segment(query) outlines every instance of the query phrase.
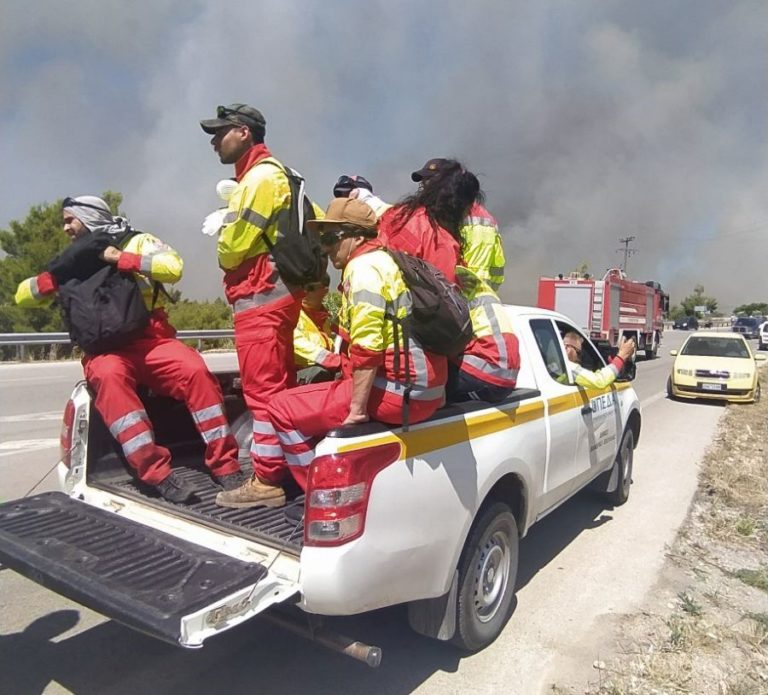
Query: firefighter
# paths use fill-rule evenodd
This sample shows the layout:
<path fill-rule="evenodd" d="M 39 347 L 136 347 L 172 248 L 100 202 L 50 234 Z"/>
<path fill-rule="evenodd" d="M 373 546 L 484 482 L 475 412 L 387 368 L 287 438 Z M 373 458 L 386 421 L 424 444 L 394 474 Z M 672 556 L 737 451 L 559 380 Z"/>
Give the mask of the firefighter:
<path fill-rule="evenodd" d="M 509 319 L 498 297 L 488 284 L 467 268 L 457 267 L 457 282 L 469 304 L 474 336 L 462 355 L 450 362 L 446 392 L 449 403 L 470 400 L 481 400 L 493 403 L 499 402 L 506 398 L 515 387 L 520 364 L 519 343 L 514 333 Z"/>
<path fill-rule="evenodd" d="M 341 355 L 334 352 L 334 344 L 329 312 L 322 303 L 329 290 L 330 278 L 327 272 L 322 280 L 305 286 L 305 293 L 297 326 L 294 332 L 294 358 L 298 371 L 297 377 L 300 384 L 313 383 L 332 380 L 341 367 Z"/>
<path fill-rule="evenodd" d="M 484 207 L 484 194 L 479 190 L 471 206 L 459 226 L 458 235 L 464 265 L 489 284 L 496 293 L 503 282 L 505 260 L 501 237 L 496 220 Z M 455 160 L 436 158 L 428 160 L 420 170 L 415 171 L 410 175 L 413 181 L 419 183 L 421 187 L 426 187 L 437 181 L 437 177 L 442 171 L 457 166 Z"/>
<path fill-rule="evenodd" d="M 632 358 L 636 347 L 634 339 L 622 338 L 619 345 L 617 354 L 606 367 L 595 371 L 588 370 L 581 366 L 581 356 L 584 339 L 579 333 L 572 331 L 567 331 L 563 337 L 563 341 L 566 351 L 567 358 L 571 364 L 576 384 L 583 387 L 602 389 L 613 383 L 623 369 L 625 362 Z"/>
<path fill-rule="evenodd" d="M 222 164 L 234 165 L 237 186 L 229 197 L 228 208 L 218 238 L 218 262 L 224 273 L 224 290 L 234 313 L 235 341 L 245 402 L 253 417 L 253 434 L 251 454 L 255 469 L 271 480 L 282 473 L 283 459 L 278 440 L 267 415 L 267 406 L 277 393 L 296 384 L 296 377 L 293 356 L 293 333 L 298 321 L 302 294 L 301 288 L 289 287 L 280 277 L 265 238 L 272 244 L 276 243 L 279 223 L 288 218 L 291 208 L 290 184 L 283 171 L 266 160 L 275 161 L 265 143 L 266 120 L 260 111 L 246 104 L 237 103 L 217 107 L 216 118 L 200 121 L 203 131 L 213 136 L 211 143 Z"/>
<path fill-rule="evenodd" d="M 284 454 L 282 470 L 259 468 L 247 487 L 220 494 L 220 503 L 226 506 L 243 507 L 256 505 L 281 506 L 286 502 L 281 484 L 286 465 L 302 488 L 306 489 L 307 473 L 317 442 L 331 429 L 374 419 L 393 425 L 402 424 L 405 386 L 405 355 L 401 346 L 396 357 L 393 322 L 385 317 L 388 311 L 403 319 L 409 312 L 411 295 L 395 262 L 383 249 L 376 237 L 377 220 L 371 208 L 355 199 L 340 198 L 332 200 L 323 219 L 307 223 L 320 232 L 320 240 L 335 267 L 342 270 L 342 302 L 339 316 L 340 332 L 346 340 L 348 360 L 344 364 L 344 378 L 331 382 L 302 386 L 284 392 L 273 398 L 270 415 Z M 410 422 L 419 422 L 431 416 L 443 403 L 446 378 L 446 359 L 426 352 L 412 339 L 409 345 L 410 376 L 414 386 L 410 394 Z"/>
<path fill-rule="evenodd" d="M 82 361 L 87 382 L 96 394 L 95 406 L 111 433 L 121 446 L 125 458 L 142 482 L 154 486 L 165 499 L 178 503 L 189 502 L 195 490 L 172 468 L 170 451 L 154 442 L 153 428 L 135 388 L 141 384 L 158 393 L 185 402 L 205 445 L 205 462 L 217 482 L 225 489 L 238 488 L 243 480 L 237 458 L 238 446 L 228 426 L 220 387 L 197 352 L 177 340 L 162 304 L 162 297 L 154 292 L 154 282 L 175 283 L 181 278 L 183 263 L 177 252 L 150 234 L 136 233 L 119 249 L 113 242 L 131 231 L 126 219 L 113 216 L 105 202 L 94 195 L 64 199 L 62 210 L 65 232 L 72 241 L 71 246 L 49 265 L 49 270 L 22 282 L 16 291 L 15 302 L 24 308 L 48 304 L 55 298 L 59 285 L 72 279 L 84 280 L 107 263 L 126 273 L 133 273 L 140 285 L 145 303 L 152 309 L 149 323 L 140 337 L 128 340 L 125 345 L 111 352 L 85 356 Z"/>

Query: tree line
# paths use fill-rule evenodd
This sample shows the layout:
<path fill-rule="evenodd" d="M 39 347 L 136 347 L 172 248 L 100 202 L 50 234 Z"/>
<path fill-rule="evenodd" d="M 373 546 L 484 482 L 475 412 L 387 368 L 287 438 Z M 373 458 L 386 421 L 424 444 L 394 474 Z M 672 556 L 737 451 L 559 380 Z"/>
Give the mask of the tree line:
<path fill-rule="evenodd" d="M 0 261 L 0 333 L 49 332 L 61 332 L 65 329 L 57 306 L 23 310 L 14 305 L 14 294 L 19 283 L 45 269 L 50 260 L 59 254 L 70 242 L 62 230 L 61 199 L 52 203 L 33 206 L 23 221 L 11 220 L 8 229 L 0 229 L 0 249 L 5 255 Z M 171 295 L 176 301 L 167 308 L 171 323 L 179 330 L 232 328 L 232 318 L 230 306 L 221 298 L 203 301 L 185 299 L 177 289 L 168 288 Z M 694 291 L 670 309 L 669 318 L 673 320 L 685 316 L 703 315 L 695 309 L 704 306 L 708 315 L 718 316 L 718 299 L 705 294 L 703 284 L 694 286 Z M 740 305 L 733 310 L 738 315 L 768 315 L 768 302 L 757 301 Z M 36 357 L 69 356 L 74 349 L 70 346 L 40 346 L 31 351 Z M 120 192 L 106 191 L 101 196 L 115 214 L 119 214 L 123 196 Z M 339 299 L 338 293 L 331 291 L 325 301 L 333 316 L 338 311 Z M 13 347 L 0 348 L 0 357 L 7 359 L 16 353 Z M 584 262 L 581 267 L 586 270 L 587 266 Z M 216 344 L 211 341 L 206 347 Z"/>

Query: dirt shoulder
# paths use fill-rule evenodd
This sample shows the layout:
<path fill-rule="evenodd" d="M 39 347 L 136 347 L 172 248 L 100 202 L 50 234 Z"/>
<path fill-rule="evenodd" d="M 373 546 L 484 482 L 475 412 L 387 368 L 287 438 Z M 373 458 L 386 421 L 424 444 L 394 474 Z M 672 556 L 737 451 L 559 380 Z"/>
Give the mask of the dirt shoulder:
<path fill-rule="evenodd" d="M 610 631 L 613 636 L 607 651 L 594 654 L 590 679 L 552 685 L 550 691 L 557 695 L 660 695 L 686 693 L 701 695 L 768 695 L 768 396 L 756 404 L 728 406 L 715 437 L 702 462 L 698 491 L 688 516 L 670 549 L 658 583 L 639 612 L 609 619 L 594 629 Z M 761 369 L 762 392 L 768 394 L 768 368 Z"/>

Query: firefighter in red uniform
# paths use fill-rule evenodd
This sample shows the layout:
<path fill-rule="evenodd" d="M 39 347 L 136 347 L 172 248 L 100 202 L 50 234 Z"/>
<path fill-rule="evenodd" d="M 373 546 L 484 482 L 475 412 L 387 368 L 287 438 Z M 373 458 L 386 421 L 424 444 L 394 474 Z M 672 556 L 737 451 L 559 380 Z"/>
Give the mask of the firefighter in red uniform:
<path fill-rule="evenodd" d="M 220 387 L 197 352 L 175 339 L 175 330 L 169 323 L 159 295 L 154 298 L 154 282 L 174 283 L 181 278 L 183 262 L 174 250 L 149 233 L 135 233 L 119 248 L 112 244 L 131 231 L 125 218 L 113 216 L 105 202 L 94 195 L 64 199 L 63 210 L 64 230 L 73 244 L 48 266 L 50 270 L 21 282 L 14 301 L 22 307 L 48 305 L 55 298 L 59 285 L 73 278 L 85 279 L 107 263 L 114 264 L 122 272 L 133 273 L 142 290 L 145 303 L 152 308 L 150 322 L 140 337 L 128 340 L 123 347 L 108 353 L 83 357 L 85 379 L 96 394 L 95 405 L 105 423 L 122 448 L 123 454 L 141 481 L 155 487 L 165 499 L 178 503 L 189 501 L 195 491 L 171 466 L 171 455 L 167 448 L 155 444 L 152 426 L 136 390 L 137 385 L 144 385 L 156 392 L 185 402 L 206 445 L 205 462 L 215 479 L 226 489 L 237 488 L 243 479 L 237 459 L 238 445 L 230 432 L 224 409 Z"/>
<path fill-rule="evenodd" d="M 452 226 L 448 228 L 460 244 L 460 253 L 464 266 L 468 267 L 478 277 L 488 283 L 495 292 L 503 282 L 505 259 L 497 222 L 484 206 L 484 196 L 478 186 L 477 191 L 474 198 L 457 227 L 457 233 Z M 413 172 L 411 176 L 413 181 L 419 183 L 422 190 L 434 185 L 445 186 L 443 180 L 444 174 L 455 170 L 462 165 L 454 160 L 442 158 L 435 158 L 427 161 L 421 169 Z"/>
<path fill-rule="evenodd" d="M 283 464 L 282 451 L 267 414 L 267 406 L 277 393 L 296 384 L 293 356 L 293 333 L 299 317 L 302 288 L 290 287 L 281 279 L 269 249 L 277 240 L 278 226 L 288 219 L 291 207 L 290 183 L 264 143 L 266 123 L 260 111 L 243 103 L 217 107 L 216 118 L 200 121 L 202 129 L 213 136 L 211 143 L 222 164 L 234 164 L 237 186 L 228 199 L 228 210 L 218 237 L 218 261 L 224 272 L 225 294 L 234 311 L 235 340 L 245 401 L 253 417 L 253 436 L 251 454 L 255 469 L 270 479 L 281 474 Z M 226 496 L 218 495 L 217 502 L 226 505 Z"/>
<path fill-rule="evenodd" d="M 469 306 L 474 336 L 463 353 L 450 362 L 447 390 L 447 401 L 452 402 L 471 400 L 481 400 L 493 403 L 501 401 L 509 395 L 515 387 L 520 366 L 519 342 L 513 331 L 510 319 L 496 294 L 489 285 L 468 268 L 457 267 L 457 282 Z"/>
<path fill-rule="evenodd" d="M 340 198 L 332 200 L 324 219 L 306 223 L 321 232 L 320 240 L 335 267 L 342 270 L 342 301 L 339 317 L 340 331 L 348 345 L 343 378 L 337 381 L 303 386 L 283 392 L 273 399 L 270 410 L 270 419 L 280 441 L 284 456 L 281 471 L 257 467 L 246 494 L 242 488 L 221 494 L 228 506 L 243 507 L 256 505 L 279 506 L 286 502 L 281 483 L 287 466 L 299 484 L 306 489 L 307 470 L 314 457 L 314 447 L 327 432 L 336 427 L 375 419 L 394 425 L 402 424 L 406 361 L 403 349 L 396 358 L 392 320 L 385 318 L 388 311 L 403 319 L 410 312 L 411 296 L 398 267 L 376 238 L 376 217 L 370 207 L 354 199 Z M 419 422 L 431 416 L 443 403 L 446 378 L 446 359 L 424 351 L 412 338 L 409 344 L 410 377 L 413 385 L 410 395 L 409 417 L 411 422 Z"/>

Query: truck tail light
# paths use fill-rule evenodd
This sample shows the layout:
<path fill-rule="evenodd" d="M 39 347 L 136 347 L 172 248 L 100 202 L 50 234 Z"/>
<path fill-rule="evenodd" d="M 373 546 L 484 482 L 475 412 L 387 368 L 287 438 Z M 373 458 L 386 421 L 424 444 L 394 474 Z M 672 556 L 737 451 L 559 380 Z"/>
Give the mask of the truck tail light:
<path fill-rule="evenodd" d="M 64 411 L 60 436 L 60 451 L 61 461 L 67 468 L 71 468 L 71 456 L 74 422 L 76 409 L 73 400 L 68 400 Z"/>
<path fill-rule="evenodd" d="M 361 536 L 364 530 L 370 491 L 375 476 L 382 470 L 399 459 L 401 452 L 401 445 L 398 441 L 349 452 L 332 454 L 315 458 L 310 467 L 305 502 L 305 546 L 339 546 Z"/>

